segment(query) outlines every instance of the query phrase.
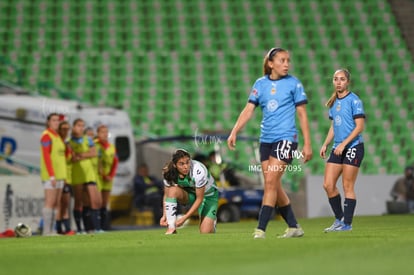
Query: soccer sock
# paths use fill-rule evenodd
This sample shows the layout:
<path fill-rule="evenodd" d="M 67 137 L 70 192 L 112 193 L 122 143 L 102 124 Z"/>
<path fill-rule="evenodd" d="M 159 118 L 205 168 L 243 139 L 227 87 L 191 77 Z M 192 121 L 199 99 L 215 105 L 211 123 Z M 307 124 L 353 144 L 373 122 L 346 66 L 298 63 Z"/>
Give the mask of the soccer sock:
<path fill-rule="evenodd" d="M 62 222 L 65 228 L 65 232 L 67 233 L 67 232 L 71 231 L 71 227 L 70 220 L 68 219 L 63 219 Z"/>
<path fill-rule="evenodd" d="M 85 231 L 90 231 L 94 229 L 93 227 L 93 223 L 91 219 L 91 208 L 89 207 L 83 207 L 82 214 L 82 219 Z"/>
<path fill-rule="evenodd" d="M 337 196 L 329 198 L 329 203 L 334 213 L 336 219 L 341 220 L 344 216 L 344 215 L 341 204 L 341 196 L 339 193 Z"/>
<path fill-rule="evenodd" d="M 100 215 L 101 229 L 106 230 L 108 229 L 107 211 L 107 208 L 106 207 L 102 207 L 100 210 Z"/>
<path fill-rule="evenodd" d="M 287 224 L 289 228 L 297 228 L 297 221 L 293 212 L 292 208 L 290 204 L 287 205 L 282 207 L 278 207 L 280 214 Z"/>
<path fill-rule="evenodd" d="M 49 208 L 43 208 L 43 235 L 48 235 L 52 232 L 53 220 L 53 209 Z"/>
<path fill-rule="evenodd" d="M 262 230 L 265 231 L 268 223 L 271 217 L 274 207 L 263 205 L 260 210 L 259 215 L 259 221 L 258 226 L 257 228 Z"/>
<path fill-rule="evenodd" d="M 73 210 L 74 219 L 76 224 L 77 230 L 79 232 L 83 231 L 82 230 L 81 223 L 82 216 L 82 212 L 79 210 Z"/>
<path fill-rule="evenodd" d="M 97 231 L 101 230 L 101 222 L 100 209 L 91 209 L 91 216 L 93 224 L 93 229 L 97 230 Z"/>
<path fill-rule="evenodd" d="M 58 234 L 62 234 L 63 233 L 62 226 L 62 220 L 56 220 L 56 230 Z"/>
<path fill-rule="evenodd" d="M 172 229 L 176 228 L 176 225 L 175 225 L 177 217 L 177 199 L 175 198 L 166 198 L 165 201 L 166 217 L 168 225 L 168 228 Z"/>
<path fill-rule="evenodd" d="M 354 212 L 356 205 L 356 200 L 354 199 L 345 198 L 344 205 L 344 223 L 348 225 L 351 225 L 352 223 Z"/>

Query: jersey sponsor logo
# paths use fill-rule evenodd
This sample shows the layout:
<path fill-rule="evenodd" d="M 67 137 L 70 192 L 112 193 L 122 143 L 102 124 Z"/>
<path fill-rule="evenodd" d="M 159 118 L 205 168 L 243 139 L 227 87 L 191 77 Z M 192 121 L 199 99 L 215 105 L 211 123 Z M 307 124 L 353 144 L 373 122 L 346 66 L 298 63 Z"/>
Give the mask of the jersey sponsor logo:
<path fill-rule="evenodd" d="M 272 87 L 271 92 L 272 95 L 276 94 L 276 84 L 274 83 L 272 83 Z"/>
<path fill-rule="evenodd" d="M 268 111 L 272 112 L 276 111 L 279 105 L 277 100 L 271 99 L 273 100 L 271 100 L 267 103 L 267 107 Z"/>

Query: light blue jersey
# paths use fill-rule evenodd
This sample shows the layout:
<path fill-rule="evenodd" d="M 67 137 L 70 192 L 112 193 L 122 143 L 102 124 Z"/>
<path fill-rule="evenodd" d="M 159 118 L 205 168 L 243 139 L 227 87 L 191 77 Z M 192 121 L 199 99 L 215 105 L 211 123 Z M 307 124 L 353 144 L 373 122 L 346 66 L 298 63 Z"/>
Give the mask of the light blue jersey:
<path fill-rule="evenodd" d="M 351 132 L 356 128 L 355 118 L 365 118 L 364 108 L 362 102 L 356 94 L 351 92 L 343 98 L 336 98 L 336 99 L 333 105 L 329 110 L 329 119 L 333 120 L 334 142 L 333 149 L 349 136 Z M 363 139 L 360 133 L 356 138 L 351 141 L 347 146 L 347 148 L 351 148 L 356 146 L 358 144 L 363 143 Z"/>
<path fill-rule="evenodd" d="M 298 106 L 307 103 L 307 98 L 302 83 L 296 78 L 290 75 L 289 75 L 277 80 L 271 80 L 268 75 L 266 75 L 256 80 L 253 86 L 248 101 L 262 108 L 262 112 L 261 133 L 260 142 L 265 143 L 272 143 L 283 140 L 287 140 L 293 142 L 298 142 L 297 132 L 295 120 L 296 108 Z"/>

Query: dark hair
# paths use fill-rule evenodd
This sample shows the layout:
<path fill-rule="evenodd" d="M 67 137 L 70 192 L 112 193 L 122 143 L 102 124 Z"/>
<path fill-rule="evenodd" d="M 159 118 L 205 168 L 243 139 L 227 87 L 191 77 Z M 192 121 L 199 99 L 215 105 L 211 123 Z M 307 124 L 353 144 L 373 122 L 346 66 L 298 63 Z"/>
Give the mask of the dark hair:
<path fill-rule="evenodd" d="M 60 117 L 60 115 L 58 113 L 54 112 L 52 113 L 50 113 L 47 117 L 47 121 L 49 121 L 53 116 L 57 116 Z"/>
<path fill-rule="evenodd" d="M 84 122 L 84 120 L 80 118 L 78 118 L 73 121 L 73 126 L 74 126 L 79 122 Z"/>
<path fill-rule="evenodd" d="M 100 124 L 97 128 L 96 132 L 98 132 L 102 129 L 106 129 L 104 128 L 108 129 L 108 127 L 104 124 Z"/>
<path fill-rule="evenodd" d="M 329 108 L 331 108 L 333 105 L 335 101 L 337 95 L 335 90 L 328 100 L 325 105 Z M 351 80 L 351 76 L 350 72 L 346 69 L 339 69 L 335 71 L 334 76 L 339 72 L 343 72 L 349 83 Z"/>
<path fill-rule="evenodd" d="M 178 177 L 178 172 L 175 166 L 179 159 L 186 157 L 191 158 L 191 156 L 186 150 L 182 149 L 177 149 L 179 150 L 176 150 L 172 156 L 172 157 L 171 161 L 166 164 L 163 169 L 163 177 L 167 182 L 171 184 L 176 182 Z"/>
<path fill-rule="evenodd" d="M 266 75 L 270 75 L 271 73 L 271 69 L 268 65 L 268 61 L 273 61 L 274 56 L 278 53 L 281 52 L 286 52 L 288 51 L 282 48 L 280 48 L 276 47 L 278 48 L 273 48 L 269 50 L 267 54 L 265 56 L 263 62 L 263 74 Z"/>
<path fill-rule="evenodd" d="M 58 113 L 54 112 L 52 113 L 50 113 L 47 117 L 46 124 L 46 128 L 49 128 L 49 124 L 50 120 L 53 116 L 57 116 L 60 117 L 60 115 Z"/>
<path fill-rule="evenodd" d="M 68 127 L 67 129 L 69 130 L 70 129 L 70 125 L 68 121 L 64 120 L 60 122 L 58 128 L 58 134 L 64 139 L 67 137 L 65 136 L 64 136 L 62 132 L 63 126 L 67 125 Z"/>
<path fill-rule="evenodd" d="M 58 129 L 60 132 L 62 128 L 65 124 L 66 125 L 70 126 L 68 121 L 64 120 L 65 121 L 61 121 L 59 124 Z"/>

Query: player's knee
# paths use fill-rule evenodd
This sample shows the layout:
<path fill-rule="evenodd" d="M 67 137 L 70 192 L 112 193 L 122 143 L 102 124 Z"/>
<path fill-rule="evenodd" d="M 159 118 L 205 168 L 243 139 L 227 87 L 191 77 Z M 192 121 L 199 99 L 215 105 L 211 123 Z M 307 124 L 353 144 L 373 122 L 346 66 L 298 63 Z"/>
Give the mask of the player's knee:
<path fill-rule="evenodd" d="M 328 195 L 334 193 L 336 189 L 335 185 L 328 183 L 325 182 L 323 185 L 324 190 L 325 190 Z"/>
<path fill-rule="evenodd" d="M 176 186 L 171 186 L 167 188 L 166 187 L 164 191 L 167 197 L 173 198 L 177 198 L 180 197 L 181 193 L 182 193 L 182 189 L 180 187 Z"/>

